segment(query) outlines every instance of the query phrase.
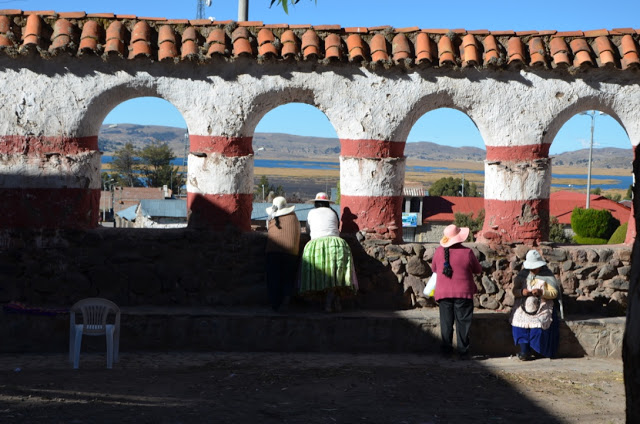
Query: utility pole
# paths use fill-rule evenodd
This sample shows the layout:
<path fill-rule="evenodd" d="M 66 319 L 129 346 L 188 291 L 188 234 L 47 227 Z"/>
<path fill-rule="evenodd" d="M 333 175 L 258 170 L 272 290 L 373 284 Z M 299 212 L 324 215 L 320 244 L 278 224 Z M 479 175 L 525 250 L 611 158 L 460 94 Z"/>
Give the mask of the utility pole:
<path fill-rule="evenodd" d="M 238 3 L 238 22 L 247 21 L 248 21 L 248 16 L 249 0 L 239 0 Z"/>
<path fill-rule="evenodd" d="M 584 112 L 579 115 L 585 115 L 591 118 L 590 135 L 590 139 L 588 163 L 587 188 L 586 209 L 590 209 L 590 198 L 591 184 L 592 162 L 592 154 L 593 150 L 594 136 L 595 120 L 596 114 L 601 115 L 605 115 L 605 113 L 592 110 L 593 111 Z"/>

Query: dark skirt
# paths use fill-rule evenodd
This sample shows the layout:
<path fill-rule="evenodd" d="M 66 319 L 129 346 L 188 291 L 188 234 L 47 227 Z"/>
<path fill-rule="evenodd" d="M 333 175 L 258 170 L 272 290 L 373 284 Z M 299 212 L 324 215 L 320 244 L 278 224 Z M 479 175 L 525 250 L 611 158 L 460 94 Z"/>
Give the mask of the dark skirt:
<path fill-rule="evenodd" d="M 529 329 L 512 326 L 512 332 L 515 344 L 528 343 L 530 347 L 538 353 L 548 358 L 552 358 L 556 357 L 559 343 L 559 323 L 557 311 L 557 307 L 554 307 L 552 314 L 552 322 L 549 328 L 546 330 L 539 328 L 533 328 Z"/>

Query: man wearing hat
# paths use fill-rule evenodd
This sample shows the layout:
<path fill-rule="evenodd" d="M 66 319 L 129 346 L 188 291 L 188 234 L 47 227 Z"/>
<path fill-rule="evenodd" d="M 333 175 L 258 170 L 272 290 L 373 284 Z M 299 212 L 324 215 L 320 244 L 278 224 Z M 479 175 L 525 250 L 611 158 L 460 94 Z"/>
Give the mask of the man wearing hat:
<path fill-rule="evenodd" d="M 545 357 L 552 358 L 556 356 L 559 340 L 559 317 L 563 319 L 562 297 L 562 288 L 538 251 L 529 249 L 523 264 L 523 271 L 517 275 L 514 281 L 513 295 L 516 300 L 512 312 L 511 319 L 512 331 L 515 344 L 521 348 L 517 358 L 524 361 L 535 359 L 536 353 Z"/>
<path fill-rule="evenodd" d="M 301 231 L 299 221 L 294 211 L 295 205 L 288 206 L 286 198 L 279 196 L 273 199 L 272 207 L 265 208 L 268 215 L 268 236 L 266 248 L 266 267 L 267 287 L 270 303 L 274 311 L 286 308 L 293 292 L 294 284 L 298 266 L 298 257 Z"/>

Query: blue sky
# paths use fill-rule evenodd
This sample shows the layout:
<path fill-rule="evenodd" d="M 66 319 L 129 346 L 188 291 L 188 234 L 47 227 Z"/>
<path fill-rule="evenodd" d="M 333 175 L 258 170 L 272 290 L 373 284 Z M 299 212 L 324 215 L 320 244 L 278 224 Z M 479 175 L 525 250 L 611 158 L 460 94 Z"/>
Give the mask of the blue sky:
<path fill-rule="evenodd" d="M 390 25 L 397 28 L 416 26 L 423 28 L 453 28 L 500 30 L 545 30 L 552 29 L 560 31 L 639 27 L 640 0 L 624 0 L 609 4 L 596 0 L 539 0 L 531 2 L 521 2 L 517 0 L 459 0 L 455 2 L 423 0 L 316 0 L 301 0 L 298 5 L 290 7 L 288 16 L 278 7 L 268 8 L 270 0 L 250 0 L 249 19 L 272 23 L 307 24 L 337 24 L 343 27 Z M 53 0 L 0 0 L 0 8 L 31 10 L 80 11 L 95 13 L 133 14 L 141 17 L 196 18 L 197 0 L 111 0 L 107 1 Z M 468 146 L 485 147 L 471 119 L 462 113 L 450 110 L 437 110 L 424 115 L 412 129 L 408 141 L 428 141 L 455 146 Z M 255 132 L 283 132 L 302 135 L 336 136 L 333 128 L 321 111 L 307 105 L 286 105 L 269 112 L 258 125 Z M 134 99 L 117 107 L 105 118 L 105 123 L 130 123 L 186 127 L 185 122 L 174 107 L 162 99 Z M 590 117 L 576 116 L 567 122 L 558 134 L 551 147 L 551 154 L 587 147 L 590 136 Z M 623 128 L 609 116 L 597 116 L 594 147 L 630 147 L 630 142 Z M 205 16 L 221 20 L 237 20 L 238 0 L 212 0 L 212 6 L 205 9 Z M 293 112 L 299 119 L 280 119 L 285 115 L 291 116 Z M 292 127 L 283 127 L 282 122 L 290 122 Z M 451 134 L 450 128 L 456 128 L 456 132 Z"/>

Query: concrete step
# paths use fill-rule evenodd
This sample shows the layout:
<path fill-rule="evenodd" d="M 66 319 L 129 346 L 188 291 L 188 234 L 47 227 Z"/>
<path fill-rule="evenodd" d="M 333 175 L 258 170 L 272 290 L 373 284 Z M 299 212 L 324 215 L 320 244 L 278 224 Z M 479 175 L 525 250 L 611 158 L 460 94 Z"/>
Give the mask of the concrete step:
<path fill-rule="evenodd" d="M 305 309 L 293 309 L 287 314 L 274 313 L 269 308 L 253 307 L 234 308 L 214 307 L 123 307 L 121 319 L 121 351 L 147 350 L 152 351 L 251 351 L 306 352 L 401 353 L 419 352 L 438 353 L 440 332 L 438 310 L 431 308 L 397 311 L 357 310 L 331 314 Z M 1 315 L 0 336 L 0 352 L 9 353 L 29 352 L 33 353 L 62 352 L 68 350 L 69 315 L 65 313 L 48 316 L 5 312 Z M 625 324 L 625 317 L 601 318 L 569 316 L 561 325 L 559 357 L 580 357 L 584 356 L 620 358 Z M 484 312 L 474 313 L 472 332 L 472 350 L 474 355 L 508 355 L 516 352 L 511 335 L 508 314 Z M 83 350 L 104 350 L 104 339 L 96 337 L 88 337 L 83 340 Z"/>

